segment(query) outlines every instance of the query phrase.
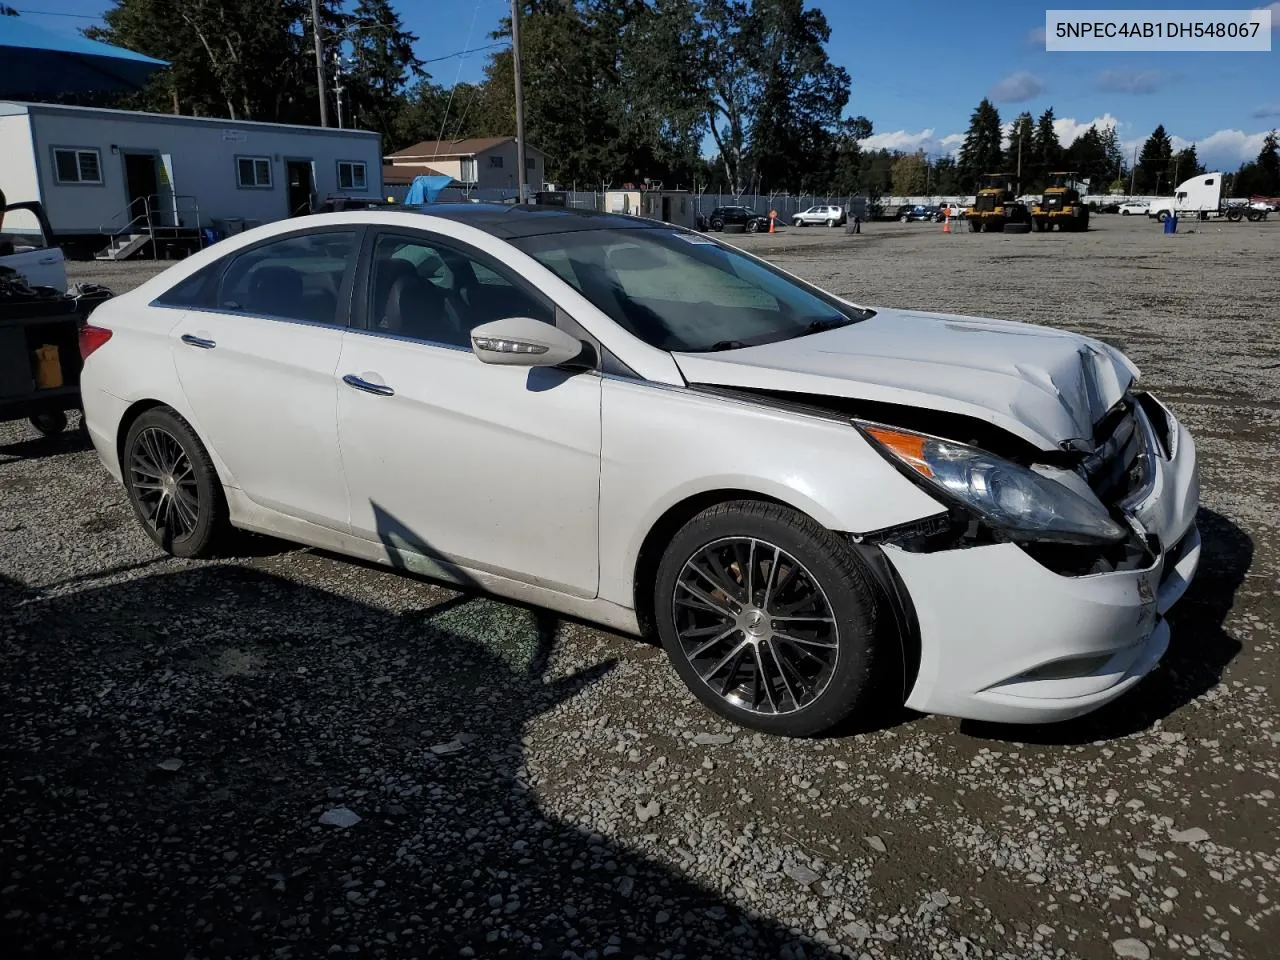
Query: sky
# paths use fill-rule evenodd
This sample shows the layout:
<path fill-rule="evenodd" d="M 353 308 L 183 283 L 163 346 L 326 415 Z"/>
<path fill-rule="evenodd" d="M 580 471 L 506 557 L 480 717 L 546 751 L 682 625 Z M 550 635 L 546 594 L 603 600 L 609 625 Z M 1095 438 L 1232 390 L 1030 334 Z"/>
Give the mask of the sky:
<path fill-rule="evenodd" d="M 957 151 L 972 110 L 984 95 L 992 98 L 1006 123 L 1024 109 L 1036 115 L 1053 106 L 1064 146 L 1092 124 L 1116 127 L 1130 157 L 1157 125 L 1163 123 L 1178 148 L 1195 142 L 1202 163 L 1229 170 L 1257 156 L 1265 132 L 1280 125 L 1280 2 L 1273 3 L 1273 51 L 1253 53 L 1144 53 L 1046 52 L 1043 39 L 1044 7 L 1017 0 L 916 0 L 909 4 L 865 4 L 849 0 L 818 1 L 832 28 L 829 57 L 850 72 L 852 92 L 847 114 L 868 116 L 875 132 L 866 146 L 916 150 L 937 156 Z M 509 9 L 509 0 L 392 0 L 407 28 L 420 37 L 415 50 L 437 83 L 480 79 L 488 50 L 456 54 L 493 43 L 490 35 Z M 6 0 L 34 23 L 68 33 L 97 22 L 109 0 Z M 1200 0 L 1160 9 L 1240 9 L 1263 6 L 1262 0 L 1236 0 L 1235 4 Z M 1077 9 L 1129 9 L 1145 6 L 1136 0 L 1125 6 L 1091 0 Z"/>

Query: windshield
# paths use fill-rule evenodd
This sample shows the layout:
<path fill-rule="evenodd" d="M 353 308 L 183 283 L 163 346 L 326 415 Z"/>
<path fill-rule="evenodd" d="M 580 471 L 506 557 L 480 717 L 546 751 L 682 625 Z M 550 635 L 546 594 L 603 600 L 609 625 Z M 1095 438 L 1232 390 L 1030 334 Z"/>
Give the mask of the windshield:
<path fill-rule="evenodd" d="M 654 347 L 675 352 L 696 352 L 731 349 L 779 341 L 844 325 L 873 316 L 873 311 L 853 307 L 699 234 L 662 229 L 584 230 L 512 239 L 508 241 L 554 271 L 623 328 Z"/>

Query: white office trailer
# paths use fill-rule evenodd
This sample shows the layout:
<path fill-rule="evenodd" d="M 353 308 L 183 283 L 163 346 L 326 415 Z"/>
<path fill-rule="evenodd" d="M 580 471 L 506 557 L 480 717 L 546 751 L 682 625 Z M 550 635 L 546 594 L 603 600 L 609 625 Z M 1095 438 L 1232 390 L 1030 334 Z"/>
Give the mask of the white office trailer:
<path fill-rule="evenodd" d="M 223 234 L 310 211 L 313 205 L 332 195 L 375 198 L 382 196 L 382 161 L 380 135 L 369 131 L 193 117 L 72 106 L 0 101 L 0 188 L 10 202 L 37 200 L 43 205 L 57 239 L 104 246 L 117 259 L 141 249 L 156 236 L 193 236 L 210 227 Z"/>

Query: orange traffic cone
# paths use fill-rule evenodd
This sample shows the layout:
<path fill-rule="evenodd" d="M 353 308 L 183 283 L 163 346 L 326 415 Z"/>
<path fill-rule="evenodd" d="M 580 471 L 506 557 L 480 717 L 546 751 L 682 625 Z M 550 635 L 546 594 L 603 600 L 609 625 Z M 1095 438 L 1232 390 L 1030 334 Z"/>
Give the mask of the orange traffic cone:
<path fill-rule="evenodd" d="M 950 219 L 948 215 L 944 220 L 944 225 L 942 233 L 946 234 L 950 234 L 952 231 L 950 225 Z"/>
<path fill-rule="evenodd" d="M 773 234 L 776 232 L 775 229 L 776 218 L 774 216 L 770 216 L 768 233 Z"/>

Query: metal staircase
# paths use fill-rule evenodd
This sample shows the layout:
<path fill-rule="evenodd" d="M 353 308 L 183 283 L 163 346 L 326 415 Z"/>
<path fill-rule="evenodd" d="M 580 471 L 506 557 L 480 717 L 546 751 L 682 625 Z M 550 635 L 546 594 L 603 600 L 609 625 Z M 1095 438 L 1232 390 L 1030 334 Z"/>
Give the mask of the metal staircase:
<path fill-rule="evenodd" d="M 159 195 L 134 198 L 127 207 L 100 227 L 100 232 L 108 238 L 107 246 L 94 254 L 96 260 L 111 261 L 123 261 L 149 250 L 152 259 L 158 259 L 162 248 L 168 253 L 177 248 L 187 251 L 203 248 L 204 239 L 198 202 L 193 195 L 176 195 L 165 198 L 162 207 Z"/>

